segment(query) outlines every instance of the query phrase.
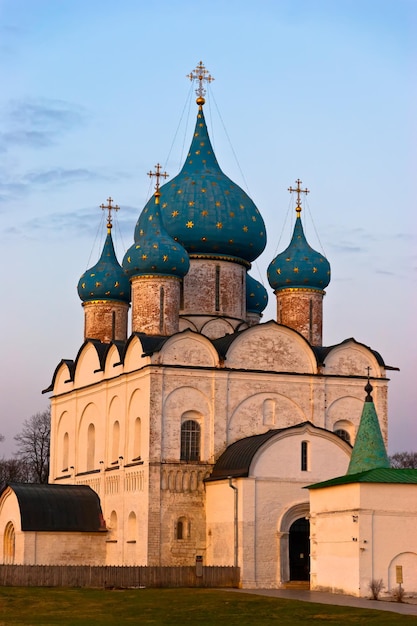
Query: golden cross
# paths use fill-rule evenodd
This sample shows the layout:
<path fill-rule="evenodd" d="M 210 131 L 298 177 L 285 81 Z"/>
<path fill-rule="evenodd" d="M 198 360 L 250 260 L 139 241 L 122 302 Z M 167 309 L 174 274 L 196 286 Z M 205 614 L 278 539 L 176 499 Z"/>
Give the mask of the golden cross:
<path fill-rule="evenodd" d="M 199 84 L 196 90 L 197 99 L 197 103 L 204 104 L 204 98 L 206 91 L 203 86 L 203 82 L 211 83 L 214 79 L 210 74 L 201 61 L 192 72 L 186 76 L 192 81 L 198 81 Z"/>
<path fill-rule="evenodd" d="M 107 227 L 110 230 L 112 227 L 112 221 L 111 210 L 118 212 L 121 208 L 117 205 L 112 205 L 113 200 L 110 196 L 107 200 L 108 204 L 107 205 L 101 204 L 100 207 L 103 210 L 108 210 Z"/>
<path fill-rule="evenodd" d="M 159 198 L 160 194 L 159 190 L 160 188 L 160 184 L 159 180 L 161 176 L 165 179 L 169 176 L 166 172 L 162 172 L 160 171 L 162 167 L 158 162 L 155 166 L 155 172 L 149 171 L 148 174 L 149 178 L 156 177 L 155 194 L 156 198 Z"/>
<path fill-rule="evenodd" d="M 303 193 L 308 194 L 309 192 L 308 188 L 302 190 L 300 186 L 302 182 L 299 178 L 295 182 L 297 183 L 297 187 L 295 189 L 290 186 L 288 189 L 289 192 L 292 193 L 294 192 L 297 193 L 297 203 L 296 210 L 299 217 L 300 214 L 302 209 L 301 208 L 301 201 L 300 194 Z"/>

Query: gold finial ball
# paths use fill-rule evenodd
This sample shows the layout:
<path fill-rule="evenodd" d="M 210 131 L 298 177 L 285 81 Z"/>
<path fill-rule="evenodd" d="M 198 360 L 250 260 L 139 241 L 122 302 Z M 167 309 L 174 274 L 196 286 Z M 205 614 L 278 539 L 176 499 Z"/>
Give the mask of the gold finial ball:
<path fill-rule="evenodd" d="M 205 100 L 204 97 L 200 96 L 198 98 L 197 96 L 196 102 L 199 106 L 203 106 L 205 104 Z"/>

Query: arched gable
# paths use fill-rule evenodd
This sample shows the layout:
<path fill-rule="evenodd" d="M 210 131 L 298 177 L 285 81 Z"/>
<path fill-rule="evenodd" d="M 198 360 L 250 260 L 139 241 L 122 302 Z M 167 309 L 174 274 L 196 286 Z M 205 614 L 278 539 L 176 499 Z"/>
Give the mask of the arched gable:
<path fill-rule="evenodd" d="M 308 343 L 300 334 L 287 327 L 279 325 L 274 322 L 253 326 L 237 334 L 226 353 L 226 366 L 230 368 L 285 372 L 307 373 L 312 374 L 317 372 L 317 363 L 315 355 Z"/>
<path fill-rule="evenodd" d="M 41 392 L 46 393 L 53 392 L 54 395 L 67 392 L 73 389 L 74 372 L 75 366 L 74 361 L 70 360 L 62 359 L 55 369 L 50 386 Z"/>
<path fill-rule="evenodd" d="M 124 361 L 124 372 L 130 372 L 138 369 L 149 363 L 150 363 L 150 358 L 146 351 L 140 338 L 139 334 L 134 334 L 129 339 L 126 345 L 123 363 Z"/>
<path fill-rule="evenodd" d="M 255 454 L 250 465 L 249 476 L 260 478 L 266 477 L 284 480 L 296 480 L 310 483 L 316 480 L 325 480 L 345 474 L 349 463 L 352 447 L 338 436 L 324 429 L 315 427 L 312 423 L 307 422 L 298 426 L 282 430 L 265 442 Z M 302 442 L 308 444 L 308 461 L 304 470 L 302 463 Z"/>
<path fill-rule="evenodd" d="M 169 364 L 191 366 L 200 366 L 215 367 L 218 362 L 218 355 L 214 347 L 210 341 L 202 335 L 188 330 L 170 337 L 163 346 L 160 355 L 160 362 L 163 364 Z"/>
<path fill-rule="evenodd" d="M 87 340 L 81 347 L 75 361 L 74 387 L 77 388 L 92 384 L 102 380 L 103 378 L 103 369 L 102 358 L 107 347 L 99 342 L 91 340 Z"/>
<path fill-rule="evenodd" d="M 363 344 L 357 342 L 353 339 L 350 339 L 331 348 L 324 360 L 326 374 L 350 376 L 366 376 L 370 367 L 369 374 L 372 377 L 385 377 L 385 369 L 382 363 L 379 363 L 373 351 L 368 347 Z"/>
<path fill-rule="evenodd" d="M 105 360 L 104 367 L 104 375 L 106 379 L 114 377 L 120 374 L 123 364 L 121 361 L 122 356 L 120 346 L 115 344 L 111 344 L 108 349 Z"/>

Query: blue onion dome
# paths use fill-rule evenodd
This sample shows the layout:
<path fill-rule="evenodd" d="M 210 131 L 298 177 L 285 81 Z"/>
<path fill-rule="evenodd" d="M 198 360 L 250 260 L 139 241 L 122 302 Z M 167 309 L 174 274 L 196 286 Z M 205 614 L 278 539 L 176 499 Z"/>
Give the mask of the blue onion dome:
<path fill-rule="evenodd" d="M 262 284 L 247 273 L 246 276 L 246 308 L 247 312 L 254 313 L 261 313 L 266 308 L 268 301 L 268 294 L 265 288 Z"/>
<path fill-rule="evenodd" d="M 77 289 L 80 299 L 84 302 L 95 300 L 115 300 L 130 303 L 131 288 L 129 280 L 116 258 L 111 232 L 111 224 L 108 224 L 107 235 L 102 252 L 98 263 L 84 273 L 81 277 L 78 283 Z"/>
<path fill-rule="evenodd" d="M 122 265 L 128 277 L 148 275 L 162 275 L 182 277 L 189 271 L 189 257 L 183 246 L 172 238 L 166 231 L 162 224 L 158 191 L 146 205 L 139 218 L 135 231 L 135 241 L 125 254 Z"/>
<path fill-rule="evenodd" d="M 290 288 L 303 288 L 321 291 L 330 283 L 330 265 L 326 258 L 318 252 L 312 249 L 307 242 L 303 229 L 299 210 L 297 208 L 297 217 L 291 242 L 287 249 L 276 257 L 270 264 L 267 271 L 268 282 L 275 291 Z"/>
<path fill-rule="evenodd" d="M 264 222 L 257 207 L 245 192 L 222 172 L 215 156 L 209 137 L 202 107 L 203 99 L 197 99 L 199 107 L 193 140 L 185 163 L 179 174 L 160 188 L 162 220 L 168 234 L 181 243 L 192 257 L 225 257 L 240 260 L 247 265 L 261 254 L 266 244 L 266 234 Z M 142 226 L 139 220 L 136 226 L 136 238 Z M 153 203 L 151 199 L 146 207 Z"/>

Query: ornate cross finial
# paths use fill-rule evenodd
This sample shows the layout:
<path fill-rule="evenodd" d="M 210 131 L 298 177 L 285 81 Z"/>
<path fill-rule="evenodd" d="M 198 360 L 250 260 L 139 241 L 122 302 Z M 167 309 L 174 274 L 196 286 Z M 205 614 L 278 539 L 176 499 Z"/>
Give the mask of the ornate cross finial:
<path fill-rule="evenodd" d="M 110 196 L 107 200 L 108 204 L 107 205 L 101 204 L 100 207 L 103 210 L 108 210 L 107 225 L 108 232 L 111 232 L 110 231 L 112 227 L 112 220 L 111 211 L 119 211 L 120 209 L 121 208 L 117 205 L 112 205 L 113 200 Z"/>
<path fill-rule="evenodd" d="M 295 182 L 297 183 L 297 187 L 295 189 L 290 186 L 288 189 L 289 192 L 292 193 L 294 192 L 297 193 L 297 204 L 296 209 L 297 215 L 299 218 L 302 209 L 301 206 L 301 201 L 300 194 L 303 193 L 307 195 L 310 191 L 306 188 L 302 190 L 300 186 L 302 182 L 299 178 Z"/>
<path fill-rule="evenodd" d="M 169 176 L 166 172 L 162 172 L 160 171 L 162 167 L 158 162 L 155 166 L 155 172 L 149 171 L 148 174 L 149 178 L 156 177 L 155 194 L 156 202 L 159 202 L 160 193 L 159 188 L 160 190 L 160 184 L 159 180 L 161 176 L 165 179 Z"/>
<path fill-rule="evenodd" d="M 198 86 L 195 91 L 197 96 L 196 104 L 202 105 L 206 102 L 204 98 L 206 91 L 203 85 L 204 81 L 207 83 L 211 83 L 214 79 L 210 74 L 201 61 L 196 67 L 187 77 L 192 81 L 198 81 Z"/>

